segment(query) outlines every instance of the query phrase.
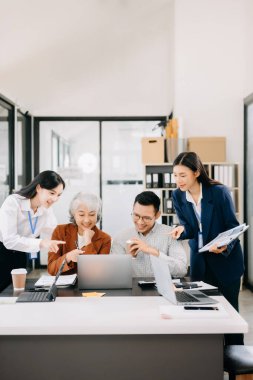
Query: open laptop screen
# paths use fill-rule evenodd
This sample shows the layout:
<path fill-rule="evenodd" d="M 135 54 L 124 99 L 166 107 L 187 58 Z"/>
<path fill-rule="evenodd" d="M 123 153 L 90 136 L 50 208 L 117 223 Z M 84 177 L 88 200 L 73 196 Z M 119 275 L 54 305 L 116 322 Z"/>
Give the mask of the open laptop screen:
<path fill-rule="evenodd" d="M 107 255 L 78 255 L 78 285 L 79 289 L 123 289 L 132 288 L 132 257 L 129 255 L 118 255 L 111 254 Z"/>
<path fill-rule="evenodd" d="M 64 259 L 55 277 L 53 284 L 52 284 L 47 292 L 44 291 L 46 290 L 38 290 L 30 292 L 22 292 L 18 297 L 16 302 L 48 302 L 55 301 L 57 294 L 57 290 L 56 283 L 58 279 L 61 274 L 66 261 L 66 259 Z"/>
<path fill-rule="evenodd" d="M 168 265 L 168 263 L 160 258 L 154 257 L 155 256 L 150 256 L 156 282 L 158 292 L 171 303 L 177 305 L 191 305 L 195 304 L 199 305 L 204 304 L 202 305 L 217 303 L 217 301 L 206 295 L 200 291 L 196 290 L 176 291 L 173 283 Z"/>

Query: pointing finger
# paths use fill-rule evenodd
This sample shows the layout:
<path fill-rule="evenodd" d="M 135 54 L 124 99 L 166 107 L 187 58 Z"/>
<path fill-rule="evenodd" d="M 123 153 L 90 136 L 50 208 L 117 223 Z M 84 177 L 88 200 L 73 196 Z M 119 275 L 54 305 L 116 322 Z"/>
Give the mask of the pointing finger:
<path fill-rule="evenodd" d="M 64 241 L 56 240 L 52 240 L 53 243 L 58 244 L 66 244 L 66 242 Z"/>

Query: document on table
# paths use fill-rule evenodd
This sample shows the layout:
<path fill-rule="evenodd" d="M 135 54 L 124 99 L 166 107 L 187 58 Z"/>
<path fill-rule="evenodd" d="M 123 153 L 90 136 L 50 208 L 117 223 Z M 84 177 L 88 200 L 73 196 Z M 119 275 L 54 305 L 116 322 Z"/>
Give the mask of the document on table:
<path fill-rule="evenodd" d="M 206 251 L 208 251 L 211 246 L 217 244 L 217 248 L 227 245 L 237 238 L 249 228 L 249 226 L 244 223 L 236 227 L 221 233 L 214 239 L 207 244 L 199 250 L 200 253 Z"/>
<path fill-rule="evenodd" d="M 75 283 L 77 276 L 77 274 L 73 274 L 73 275 L 60 275 L 56 283 L 57 286 L 61 287 L 73 285 Z M 53 283 L 55 279 L 55 276 L 46 275 L 42 275 L 39 280 L 35 283 L 35 287 L 50 287 Z"/>
<path fill-rule="evenodd" d="M 201 291 L 204 290 L 211 290 L 218 289 L 217 287 L 209 284 L 202 281 L 197 281 L 192 283 L 196 283 L 198 285 L 198 289 L 196 289 Z"/>
<path fill-rule="evenodd" d="M 171 281 L 175 284 L 181 285 L 186 285 L 186 289 L 187 288 L 187 284 L 196 284 L 197 286 L 195 289 L 193 286 L 193 289 L 198 290 L 211 290 L 218 289 L 217 287 L 209 284 L 202 281 L 200 281 L 180 282 L 180 280 L 178 279 L 174 279 Z M 183 286 L 182 287 L 183 290 Z"/>

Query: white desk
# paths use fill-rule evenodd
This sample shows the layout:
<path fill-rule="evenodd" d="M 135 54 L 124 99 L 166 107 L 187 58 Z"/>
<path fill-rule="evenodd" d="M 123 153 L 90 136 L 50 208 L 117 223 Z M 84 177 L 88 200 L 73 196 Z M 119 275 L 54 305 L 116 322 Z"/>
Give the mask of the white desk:
<path fill-rule="evenodd" d="M 107 378 L 113 380 L 164 380 L 197 380 L 202 379 L 223 380 L 223 333 L 246 333 L 248 328 L 246 323 L 222 297 L 217 297 L 223 304 L 228 314 L 221 318 L 198 318 L 162 319 L 158 307 L 168 302 L 161 297 L 107 297 L 94 299 L 77 297 L 69 298 L 64 297 L 50 303 L 0 304 L 0 344 L 1 380 L 16 380 L 18 372 L 21 379 L 53 380 L 88 379 L 96 380 Z"/>

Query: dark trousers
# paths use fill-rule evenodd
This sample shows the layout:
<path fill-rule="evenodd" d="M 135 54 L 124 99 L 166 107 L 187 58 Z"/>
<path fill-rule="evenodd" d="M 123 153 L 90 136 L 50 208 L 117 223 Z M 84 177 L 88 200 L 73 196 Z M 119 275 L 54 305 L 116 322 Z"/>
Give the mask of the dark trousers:
<path fill-rule="evenodd" d="M 207 267 L 205 276 L 204 281 L 214 286 L 218 287 L 218 288 L 222 294 L 227 300 L 235 309 L 238 313 L 239 311 L 239 303 L 238 298 L 239 300 L 240 282 L 240 278 L 237 280 L 228 285 L 221 284 L 219 280 L 216 279 L 216 278 L 213 274 L 208 267 Z M 243 345 L 244 343 L 244 338 L 243 334 L 224 334 L 224 341 L 225 345 Z"/>
<path fill-rule="evenodd" d="M 12 269 L 21 268 L 26 268 L 27 256 L 27 254 L 23 252 L 10 250 L 6 249 L 6 248 L 1 241 L 0 244 L 0 291 L 1 291 L 7 287 L 12 281 L 11 272 Z"/>

